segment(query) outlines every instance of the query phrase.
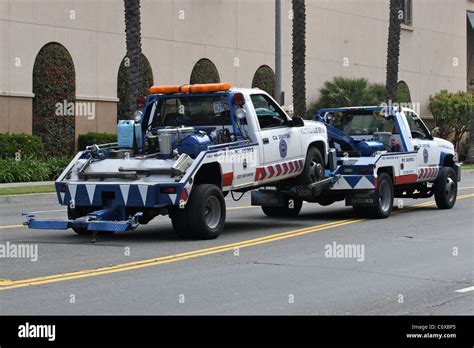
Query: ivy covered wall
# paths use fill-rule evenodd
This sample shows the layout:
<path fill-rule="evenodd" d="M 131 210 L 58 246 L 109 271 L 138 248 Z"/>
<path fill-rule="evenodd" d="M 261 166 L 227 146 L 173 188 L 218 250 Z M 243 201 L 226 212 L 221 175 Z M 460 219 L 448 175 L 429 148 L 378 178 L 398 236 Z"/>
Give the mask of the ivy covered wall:
<path fill-rule="evenodd" d="M 133 113 L 136 110 L 131 110 L 127 99 L 129 95 L 129 84 L 127 70 L 129 66 L 129 61 L 126 56 L 122 61 L 122 62 L 119 68 L 117 86 L 117 97 L 119 100 L 117 108 L 117 114 L 118 120 L 127 119 L 131 118 Z M 153 74 L 151 66 L 147 58 L 142 54 L 142 67 L 141 71 L 143 72 L 143 84 L 141 88 L 141 95 L 145 96 L 148 95 L 148 89 L 152 86 L 154 82 L 153 78 Z"/>
<path fill-rule="evenodd" d="M 215 65 L 208 58 L 203 58 L 198 61 L 193 68 L 190 79 L 190 84 L 205 83 L 219 83 L 220 79 L 218 71 Z"/>
<path fill-rule="evenodd" d="M 262 65 L 256 71 L 252 81 L 252 88 L 256 87 L 261 89 L 265 91 L 273 97 L 275 96 L 275 75 L 273 71 L 270 67 L 266 65 Z"/>
<path fill-rule="evenodd" d="M 75 93 L 75 72 L 73 60 L 66 48 L 55 42 L 44 45 L 39 52 L 36 58 L 33 69 L 33 92 L 35 96 L 33 99 L 33 134 L 38 135 L 41 139 L 43 143 L 46 156 L 70 156 L 74 154 L 75 134 L 75 115 L 74 111 Z"/>

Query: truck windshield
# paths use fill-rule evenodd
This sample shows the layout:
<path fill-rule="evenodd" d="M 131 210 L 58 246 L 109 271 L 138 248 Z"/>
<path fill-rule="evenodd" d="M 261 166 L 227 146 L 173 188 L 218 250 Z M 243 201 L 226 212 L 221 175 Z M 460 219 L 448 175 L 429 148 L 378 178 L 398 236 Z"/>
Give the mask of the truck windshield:
<path fill-rule="evenodd" d="M 219 125 L 230 125 L 231 123 L 229 106 L 227 102 L 227 95 L 217 95 L 215 96 L 182 96 L 163 99 L 158 106 L 157 114 L 155 118 L 159 126 L 196 126 Z"/>
<path fill-rule="evenodd" d="M 353 113 L 347 112 L 339 112 L 331 113 L 332 117 L 326 119 L 330 119 L 329 123 L 338 129 L 349 135 L 372 135 L 376 132 L 389 132 L 393 134 L 398 134 L 397 128 L 393 119 L 384 117 L 378 110 L 373 111 L 369 111 Z"/>

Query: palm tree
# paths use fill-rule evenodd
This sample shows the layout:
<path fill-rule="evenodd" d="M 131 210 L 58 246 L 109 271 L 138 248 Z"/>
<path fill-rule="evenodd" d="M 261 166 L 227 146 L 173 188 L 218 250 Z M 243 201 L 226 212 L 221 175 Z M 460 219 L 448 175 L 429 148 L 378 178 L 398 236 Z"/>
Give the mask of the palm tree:
<path fill-rule="evenodd" d="M 304 117 L 306 110 L 306 91 L 305 68 L 306 40 L 305 41 L 306 27 L 306 13 L 305 0 L 292 0 L 293 17 L 292 32 L 292 73 L 293 77 L 292 82 L 293 95 L 294 115 Z"/>
<path fill-rule="evenodd" d="M 141 60 L 142 53 L 141 42 L 141 29 L 140 6 L 140 0 L 124 0 L 125 14 L 125 21 L 126 43 L 127 56 L 129 63 L 128 76 L 130 89 L 129 90 L 129 102 L 131 110 L 135 110 L 137 98 L 140 94 L 140 90 L 142 85 Z"/>
<path fill-rule="evenodd" d="M 398 81 L 400 47 L 401 25 L 402 16 L 399 15 L 405 13 L 401 12 L 401 0 L 390 0 L 389 30 L 388 35 L 387 57 L 386 70 L 386 89 L 388 101 L 395 101 Z"/>

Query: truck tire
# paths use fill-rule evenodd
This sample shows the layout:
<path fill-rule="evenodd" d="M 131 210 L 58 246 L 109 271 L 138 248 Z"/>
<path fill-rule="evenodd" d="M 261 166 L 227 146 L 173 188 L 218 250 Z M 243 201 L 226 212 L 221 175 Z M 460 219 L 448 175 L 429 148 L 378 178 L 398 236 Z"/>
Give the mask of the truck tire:
<path fill-rule="evenodd" d="M 218 186 L 211 184 L 201 184 L 193 187 L 189 201 L 186 207 L 186 215 L 188 223 L 190 235 L 196 238 L 203 239 L 214 239 L 218 237 L 222 231 L 225 223 L 226 211 L 225 201 L 222 191 Z"/>
<path fill-rule="evenodd" d="M 438 177 L 434 184 L 434 190 L 435 202 L 439 209 L 451 209 L 455 204 L 457 196 L 457 179 L 455 171 L 449 167 L 442 167 Z"/>
<path fill-rule="evenodd" d="M 289 199 L 288 201 L 287 201 L 285 206 L 281 207 L 271 206 L 262 206 L 262 209 L 265 215 L 269 217 L 297 217 L 299 214 L 302 207 L 303 201 L 298 199 L 293 199 L 294 203 L 290 209 Z"/>
<path fill-rule="evenodd" d="M 367 211 L 371 217 L 376 218 L 387 218 L 390 214 L 393 208 L 394 194 L 394 189 L 392 180 L 389 174 L 385 173 L 381 173 L 378 177 L 378 183 L 376 188 L 378 199 L 378 203 L 376 207 L 369 207 Z"/>
<path fill-rule="evenodd" d="M 314 183 L 324 179 L 324 161 L 322 156 L 319 150 L 316 147 L 312 146 L 308 149 L 306 156 L 304 167 L 302 172 L 296 179 L 296 183 L 299 185 L 306 185 Z"/>
<path fill-rule="evenodd" d="M 188 225 L 186 214 L 186 210 L 184 209 L 179 209 L 178 207 L 174 207 L 169 211 L 169 216 L 171 220 L 174 232 L 181 238 L 186 239 L 192 238 L 192 235 Z"/>

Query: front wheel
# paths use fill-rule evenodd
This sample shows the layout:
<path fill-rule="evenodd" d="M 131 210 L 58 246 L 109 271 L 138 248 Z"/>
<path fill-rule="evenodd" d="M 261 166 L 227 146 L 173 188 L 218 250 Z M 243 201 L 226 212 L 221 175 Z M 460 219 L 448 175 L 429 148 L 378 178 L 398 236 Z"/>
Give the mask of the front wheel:
<path fill-rule="evenodd" d="M 324 162 L 323 157 L 320 152 L 316 147 L 312 146 L 308 150 L 305 161 L 304 167 L 302 172 L 296 179 L 297 185 L 307 185 L 312 184 L 324 179 Z"/>
<path fill-rule="evenodd" d="M 438 178 L 434 185 L 434 190 L 435 200 L 438 208 L 443 209 L 451 209 L 455 204 L 457 196 L 457 179 L 455 171 L 449 167 L 443 167 L 440 171 Z"/>
<path fill-rule="evenodd" d="M 297 217 L 301 210 L 303 202 L 302 200 L 290 198 L 286 201 L 284 206 L 262 206 L 262 210 L 264 214 L 270 217 Z"/>
<path fill-rule="evenodd" d="M 201 239 L 214 239 L 218 237 L 222 231 L 225 223 L 226 209 L 224 197 L 220 188 L 215 185 L 209 184 L 201 184 L 193 187 L 189 202 L 186 206 L 187 228 L 191 236 Z"/>

